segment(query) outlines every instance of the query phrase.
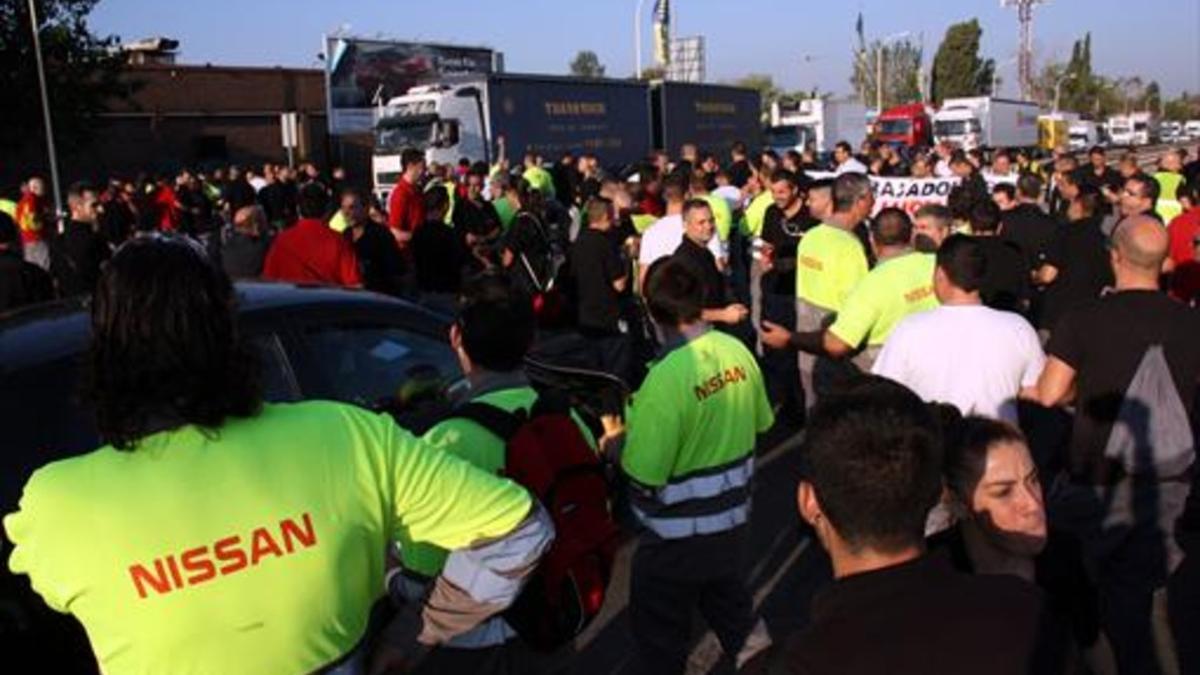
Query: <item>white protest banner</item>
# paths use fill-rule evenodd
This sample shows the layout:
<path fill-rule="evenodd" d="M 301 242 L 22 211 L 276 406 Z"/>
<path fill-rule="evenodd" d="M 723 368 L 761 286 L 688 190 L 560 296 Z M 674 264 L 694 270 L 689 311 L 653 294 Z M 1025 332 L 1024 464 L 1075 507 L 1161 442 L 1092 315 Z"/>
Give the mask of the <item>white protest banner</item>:
<path fill-rule="evenodd" d="M 900 208 L 911 216 L 923 206 L 930 204 L 946 205 L 951 191 L 960 181 L 958 177 L 939 178 L 884 177 L 868 176 L 876 199 L 872 218 L 885 208 Z M 829 172 L 805 172 L 812 180 L 831 179 L 836 176 Z"/>

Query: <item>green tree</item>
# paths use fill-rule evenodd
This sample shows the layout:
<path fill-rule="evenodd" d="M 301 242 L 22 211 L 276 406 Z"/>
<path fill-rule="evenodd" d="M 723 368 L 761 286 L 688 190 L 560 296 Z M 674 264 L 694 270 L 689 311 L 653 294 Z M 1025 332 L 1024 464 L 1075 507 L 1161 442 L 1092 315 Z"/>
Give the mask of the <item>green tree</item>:
<path fill-rule="evenodd" d="M 118 44 L 116 36 L 100 37 L 91 32 L 86 19 L 99 0 L 37 0 L 39 28 L 53 123 L 58 146 L 64 154 L 85 143 L 96 126 L 95 118 L 115 98 L 128 96 L 131 86 L 118 80 L 124 62 L 115 48 Z M 20 0 L 1 0 L 0 5 L 0 90 L 8 94 L 0 118 L 0 149 L 16 153 L 33 143 L 44 144 L 44 131 L 27 2 Z"/>
<path fill-rule="evenodd" d="M 1191 95 L 1187 92 L 1183 92 L 1180 97 L 1166 102 L 1164 108 L 1165 112 L 1164 117 L 1167 119 L 1179 121 L 1186 121 L 1196 119 L 1200 119 L 1200 95 Z"/>
<path fill-rule="evenodd" d="M 768 118 L 771 104 L 784 98 L 785 94 L 774 82 L 770 75 L 758 73 L 752 73 L 734 81 L 733 86 L 757 90 L 761 95 L 762 115 L 764 120 Z"/>
<path fill-rule="evenodd" d="M 934 58 L 931 96 L 938 106 L 947 98 L 989 94 L 996 65 L 993 60 L 980 58 L 979 52 L 982 29 L 977 19 L 950 25 Z"/>
<path fill-rule="evenodd" d="M 884 109 L 903 104 L 921 100 L 921 71 L 923 56 L 922 47 L 909 39 L 885 46 L 879 40 L 867 44 L 860 39 L 860 44 L 854 53 L 853 68 L 850 81 L 860 100 L 870 107 L 874 107 L 878 96 L 877 83 L 881 56 L 883 73 L 882 99 Z"/>
<path fill-rule="evenodd" d="M 1146 87 L 1143 93 L 1142 98 L 1141 107 L 1146 110 L 1156 113 L 1162 112 L 1163 108 L 1163 102 L 1160 87 L 1156 81 L 1151 81 Z"/>
<path fill-rule="evenodd" d="M 595 52 L 588 50 L 582 50 L 576 54 L 575 58 L 570 62 L 569 66 L 570 74 L 577 77 L 592 78 L 599 78 L 604 77 L 606 70 L 599 60 Z"/>

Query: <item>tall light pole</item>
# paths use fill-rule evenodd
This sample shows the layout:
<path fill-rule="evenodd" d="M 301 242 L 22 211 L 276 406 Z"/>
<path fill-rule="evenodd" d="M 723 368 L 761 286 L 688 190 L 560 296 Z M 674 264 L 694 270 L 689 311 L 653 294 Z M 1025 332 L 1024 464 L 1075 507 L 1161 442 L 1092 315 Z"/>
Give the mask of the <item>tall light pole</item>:
<path fill-rule="evenodd" d="M 641 37 L 642 19 L 645 0 L 637 0 L 633 25 L 634 30 L 633 34 L 635 46 L 635 76 L 639 81 L 642 77 L 642 48 Z"/>
<path fill-rule="evenodd" d="M 1061 89 L 1062 84 L 1067 81 L 1074 79 L 1077 75 L 1074 73 L 1067 73 L 1060 77 L 1056 82 L 1054 92 L 1053 114 L 1057 114 L 1059 112 L 1059 108 Z"/>
<path fill-rule="evenodd" d="M 904 31 L 887 37 L 879 41 L 876 58 L 877 63 L 876 82 L 877 86 L 876 109 L 876 114 L 882 113 L 883 97 L 883 54 L 887 44 L 891 42 L 909 37 L 911 33 L 910 31 Z"/>
<path fill-rule="evenodd" d="M 39 23 L 36 12 L 35 0 L 28 0 L 28 4 L 34 49 L 36 69 L 39 82 L 44 123 L 47 142 L 53 195 L 55 207 L 55 221 L 62 217 L 63 211 L 60 186 L 48 93 L 40 44 Z"/>
<path fill-rule="evenodd" d="M 1003 68 L 1019 63 L 1019 58 L 1015 57 L 1014 58 L 1004 62 L 1004 63 L 996 65 L 993 70 L 991 94 L 993 98 L 997 97 L 999 85 L 999 71 Z"/>

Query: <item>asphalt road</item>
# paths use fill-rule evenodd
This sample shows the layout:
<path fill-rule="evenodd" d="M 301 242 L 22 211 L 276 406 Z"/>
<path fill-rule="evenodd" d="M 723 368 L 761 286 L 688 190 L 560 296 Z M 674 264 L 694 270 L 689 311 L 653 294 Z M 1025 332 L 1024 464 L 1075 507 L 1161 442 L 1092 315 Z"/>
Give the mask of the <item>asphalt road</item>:
<path fill-rule="evenodd" d="M 800 473 L 798 450 L 800 435 L 795 430 L 775 429 L 760 439 L 750 529 L 750 541 L 746 555 L 748 580 L 757 608 L 766 621 L 778 646 L 805 625 L 813 593 L 831 578 L 827 560 L 816 542 L 804 532 L 795 505 L 795 493 Z M 555 675 L 614 675 L 630 672 L 633 644 L 627 616 L 630 562 L 634 546 L 631 540 L 621 548 L 603 613 L 576 642 L 575 653 L 563 654 Z M 715 638 L 697 615 L 688 670 L 689 675 L 734 673 L 733 665 L 725 658 Z M 767 659 L 770 672 L 776 670 L 782 655 L 778 649 Z"/>

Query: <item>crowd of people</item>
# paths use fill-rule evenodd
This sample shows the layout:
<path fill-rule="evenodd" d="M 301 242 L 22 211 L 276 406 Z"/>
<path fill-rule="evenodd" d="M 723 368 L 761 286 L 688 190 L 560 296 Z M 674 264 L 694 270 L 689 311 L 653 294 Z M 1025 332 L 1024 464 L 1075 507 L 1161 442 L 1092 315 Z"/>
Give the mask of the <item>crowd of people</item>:
<path fill-rule="evenodd" d="M 52 214 L 43 179 L 32 177 L 0 212 L 0 311 L 57 297 L 94 294 L 88 383 L 105 448 L 37 471 L 5 528 L 15 547 L 9 562 L 51 606 L 81 619 L 105 672 L 170 671 L 182 659 L 200 671 L 536 672 L 545 665 L 509 612 L 522 586 L 584 531 L 564 530 L 565 514 L 512 471 L 517 424 L 549 413 L 522 369 L 527 355 L 550 348 L 560 363 L 606 372 L 626 383 L 632 399 L 592 425 L 571 411 L 557 430 L 617 469 L 613 511 L 626 511 L 636 543 L 628 608 L 638 672 L 684 673 L 697 611 L 738 670 L 777 657 L 796 673 L 1169 673 L 1200 668 L 1200 493 L 1194 493 L 1195 395 L 1200 378 L 1200 163 L 1169 150 L 1151 175 L 1129 154 L 1111 168 L 1105 148 L 1091 148 L 1084 163 L 1062 151 L 1047 165 L 1022 152 L 838 146 L 828 162 L 811 152 L 753 153 L 740 141 L 721 156 L 688 145 L 612 174 L 587 154 L 429 166 L 417 149 L 401 153 L 401 173 L 382 201 L 342 171 L 272 166 L 70 187 L 62 223 Z M 506 434 L 472 417 L 452 416 L 418 438 L 384 417 L 335 403 L 264 404 L 232 317 L 233 279 L 349 286 L 409 299 L 456 317 L 448 338 L 470 387 L 465 405 L 500 410 Z M 828 554 L 835 580 L 817 595 L 808 627 L 786 647 L 755 611 L 744 570 L 758 435 L 777 427 L 804 434 L 798 514 Z M 873 179 L 956 179 L 945 203 L 880 208 Z M 83 524 L 99 522 L 117 546 L 80 549 Z M 371 620 L 371 604 L 385 592 L 400 610 L 380 626 Z M 193 595 L 188 603 L 160 603 L 158 582 Z M 152 515 L 137 508 L 150 495 L 159 500 Z"/>

